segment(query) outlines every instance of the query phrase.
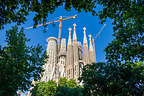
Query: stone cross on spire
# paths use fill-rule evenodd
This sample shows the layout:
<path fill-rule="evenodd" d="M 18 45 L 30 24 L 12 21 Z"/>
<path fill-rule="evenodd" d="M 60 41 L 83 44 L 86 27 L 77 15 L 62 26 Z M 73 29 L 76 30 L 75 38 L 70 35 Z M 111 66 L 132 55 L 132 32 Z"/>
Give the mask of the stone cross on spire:
<path fill-rule="evenodd" d="M 83 43 L 86 44 L 87 44 L 87 40 L 86 33 L 86 27 L 83 28 L 84 32 L 84 36 Z"/>
<path fill-rule="evenodd" d="M 77 41 L 76 30 L 75 26 L 76 28 L 76 24 L 75 23 L 73 24 L 74 28 L 73 39 L 73 41 Z"/>
<path fill-rule="evenodd" d="M 72 28 L 67 29 L 69 30 L 69 34 L 68 45 L 71 45 L 71 32 Z"/>

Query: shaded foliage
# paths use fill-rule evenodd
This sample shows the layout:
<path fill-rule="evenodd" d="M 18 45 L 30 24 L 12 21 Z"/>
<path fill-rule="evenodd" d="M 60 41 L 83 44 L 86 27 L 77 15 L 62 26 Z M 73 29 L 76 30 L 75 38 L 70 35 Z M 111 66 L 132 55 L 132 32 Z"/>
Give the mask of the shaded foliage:
<path fill-rule="evenodd" d="M 102 22 L 103 22 L 107 19 L 105 18 L 109 18 L 113 20 L 114 29 L 114 33 L 115 39 L 107 46 L 105 50 L 106 52 L 106 57 L 108 61 L 108 63 L 115 64 L 120 64 L 121 62 L 125 63 L 130 62 L 132 63 L 144 60 L 144 50 L 143 52 L 144 46 L 144 11 L 143 13 L 144 7 L 144 0 L 117 0 L 119 1 L 113 0 L 106 0 L 108 1 L 102 0 L 96 0 L 97 2 L 98 3 L 103 6 L 103 9 L 98 14 Z"/>
<path fill-rule="evenodd" d="M 83 88 L 79 86 L 78 85 L 76 81 L 72 79 L 68 80 L 65 78 L 60 78 L 57 90 L 56 96 L 83 96 L 83 91 L 82 93 L 83 89 Z"/>
<path fill-rule="evenodd" d="M 31 83 L 31 82 L 30 78 L 33 77 L 36 81 L 39 77 L 39 75 L 42 70 L 41 66 L 44 64 L 44 56 L 42 51 L 42 47 L 40 45 L 34 46 L 28 46 L 27 47 L 26 42 L 30 40 L 26 39 L 24 32 L 23 34 L 23 30 L 22 28 L 19 32 L 17 27 L 16 26 L 14 27 L 8 31 L 6 31 L 6 42 L 7 42 L 6 46 L 2 47 L 0 47 L 0 95 L 3 96 L 12 96 L 17 93 L 15 92 L 18 90 L 27 90 L 29 87 Z"/>
<path fill-rule="evenodd" d="M 128 63 L 126 64 L 114 65 L 103 63 L 98 63 L 90 65 L 86 65 L 83 69 L 82 75 L 80 78 L 81 81 L 83 81 L 84 87 L 84 94 L 86 94 L 86 96 L 142 96 L 144 91 L 144 66 L 142 62 L 139 62 L 134 64 Z"/>
<path fill-rule="evenodd" d="M 18 24 L 24 23 L 25 19 L 26 21 L 26 17 L 29 13 L 30 12 L 34 12 L 35 14 L 35 18 L 34 16 L 33 20 L 35 23 L 35 25 L 42 22 L 45 23 L 48 16 L 48 14 L 52 14 L 58 6 L 64 6 L 64 7 L 68 12 L 72 7 L 79 12 L 81 12 L 81 10 L 83 10 L 87 12 L 92 12 L 94 15 L 95 11 L 92 9 L 96 6 L 95 5 L 94 1 L 88 0 L 12 0 L 14 1 L 6 0 L 0 0 L 0 17 L 0 29 L 2 28 L 4 24 L 13 23 L 11 22 L 16 22 Z"/>
<path fill-rule="evenodd" d="M 57 90 L 56 96 L 84 96 L 83 93 L 83 88 L 80 87 L 72 88 L 66 86 L 64 87 L 58 87 Z"/>

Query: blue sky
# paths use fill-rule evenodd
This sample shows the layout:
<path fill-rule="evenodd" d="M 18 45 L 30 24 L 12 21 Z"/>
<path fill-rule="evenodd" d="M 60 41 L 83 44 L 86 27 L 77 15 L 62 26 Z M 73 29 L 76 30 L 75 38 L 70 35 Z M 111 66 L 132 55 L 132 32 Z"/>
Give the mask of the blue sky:
<path fill-rule="evenodd" d="M 57 20 L 56 18 L 60 17 L 58 16 L 63 16 L 63 18 L 69 17 L 75 15 L 76 13 L 78 17 L 75 19 L 70 19 L 62 22 L 62 38 L 64 38 L 68 39 L 68 29 L 70 26 L 73 30 L 73 24 L 76 23 L 76 32 L 78 41 L 84 42 L 83 41 L 83 27 L 85 26 L 87 30 L 86 29 L 87 36 L 87 40 L 90 33 L 94 38 L 96 35 L 100 30 L 103 26 L 105 24 L 100 24 L 100 21 L 98 17 L 96 16 L 92 16 L 92 14 L 88 12 L 89 13 L 86 13 L 83 11 L 79 13 L 73 9 L 71 11 L 67 11 L 61 6 L 60 8 L 59 6 L 53 14 L 49 14 L 49 16 L 47 19 L 51 21 Z M 43 31 L 43 27 L 39 27 L 34 29 L 30 29 L 24 30 L 25 33 L 27 38 L 29 38 L 32 40 L 27 44 L 30 45 L 41 44 L 45 50 L 47 44 L 46 39 L 49 37 L 56 37 L 58 36 L 58 32 L 59 26 L 58 28 L 59 23 L 57 22 L 58 23 L 50 24 L 46 27 L 47 31 L 45 34 Z M 98 37 L 95 41 L 96 55 L 97 62 L 105 61 L 105 55 L 104 48 L 111 42 L 114 37 L 112 35 L 113 31 L 111 22 L 113 21 L 109 19 L 105 22 L 106 24 L 106 26 Z M 5 30 L 0 30 L 3 32 L 0 32 L 0 44 L 4 46 L 5 44 L 5 31 L 11 28 L 14 24 L 9 24 L 5 25 Z M 23 23 L 20 27 L 20 28 L 22 27 L 27 28 L 25 27 L 33 26 L 33 21 L 34 13 L 30 13 L 30 14 L 31 15 L 27 16 L 27 20 L 24 25 Z M 73 35 L 73 31 L 72 29 L 72 33 Z"/>

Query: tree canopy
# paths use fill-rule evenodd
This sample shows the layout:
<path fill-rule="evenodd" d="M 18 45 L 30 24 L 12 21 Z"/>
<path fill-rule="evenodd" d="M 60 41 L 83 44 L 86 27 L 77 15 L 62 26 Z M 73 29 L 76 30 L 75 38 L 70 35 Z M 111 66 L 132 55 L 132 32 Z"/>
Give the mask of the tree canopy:
<path fill-rule="evenodd" d="M 142 51 L 144 47 L 144 33 L 143 35 L 144 29 L 144 11 L 143 13 L 144 7 L 144 0 L 120 0 L 116 1 L 108 0 L 107 1 L 101 0 L 97 0 L 97 4 L 98 3 L 103 6 L 103 9 L 98 14 L 103 23 L 106 19 L 107 18 L 109 18 L 113 20 L 114 29 L 114 33 L 115 39 L 107 46 L 105 50 L 106 52 L 106 58 L 110 64 L 119 64 L 122 62 L 124 63 L 127 62 L 135 63 L 133 62 L 143 61 L 144 52 Z"/>
<path fill-rule="evenodd" d="M 51 81 L 45 82 L 41 82 L 37 83 L 33 90 L 32 91 L 32 96 L 55 96 L 57 88 L 57 85 L 55 81 L 49 80 Z"/>
<path fill-rule="evenodd" d="M 83 91 L 86 96 L 142 96 L 144 93 L 144 66 L 142 62 L 138 62 L 134 64 L 128 63 L 126 64 L 114 65 L 103 63 L 95 63 L 91 65 L 86 65 L 83 69 L 82 75 L 80 78 L 84 85 L 84 91 Z"/>
<path fill-rule="evenodd" d="M 27 47 L 26 42 L 29 41 L 25 36 L 24 32 L 23 34 L 23 30 L 22 28 L 19 32 L 17 26 L 16 26 L 11 29 L 12 30 L 6 31 L 6 42 L 7 42 L 6 46 L 2 47 L 0 47 L 0 95 L 3 96 L 12 96 L 17 93 L 16 92 L 17 90 L 21 90 L 23 91 L 28 89 L 31 83 L 31 80 L 29 80 L 33 77 L 36 81 L 38 79 L 41 71 L 42 71 L 42 67 L 41 67 L 44 63 L 44 57 L 42 49 L 42 47 L 38 45 L 36 46 L 28 46 Z"/>
<path fill-rule="evenodd" d="M 82 90 L 83 92 L 83 90 L 84 89 L 79 86 L 78 85 L 75 80 L 72 79 L 68 80 L 65 78 L 60 78 L 58 82 L 58 86 L 55 81 L 51 80 L 50 80 L 47 82 L 40 82 L 36 84 L 37 85 L 33 87 L 35 88 L 32 90 L 32 96 L 76 96 L 74 95 L 79 96 L 83 96 Z"/>
<path fill-rule="evenodd" d="M 4 24 L 13 23 L 11 22 L 16 22 L 18 24 L 24 23 L 26 19 L 26 16 L 30 13 L 28 12 L 33 12 L 35 13 L 35 17 L 33 19 L 35 23 L 35 25 L 42 22 L 45 23 L 48 16 L 48 14 L 52 14 L 55 10 L 57 8 L 60 6 L 64 6 L 64 7 L 68 12 L 72 7 L 76 10 L 80 12 L 81 10 L 85 10 L 87 12 L 92 12 L 94 15 L 95 11 L 92 9 L 96 6 L 95 5 L 94 1 L 88 0 L 82 0 L 78 1 L 74 0 L 12 0 L 14 1 L 1 0 L 0 3 L 0 17 L 1 15 L 0 22 L 0 29 L 2 28 Z"/>

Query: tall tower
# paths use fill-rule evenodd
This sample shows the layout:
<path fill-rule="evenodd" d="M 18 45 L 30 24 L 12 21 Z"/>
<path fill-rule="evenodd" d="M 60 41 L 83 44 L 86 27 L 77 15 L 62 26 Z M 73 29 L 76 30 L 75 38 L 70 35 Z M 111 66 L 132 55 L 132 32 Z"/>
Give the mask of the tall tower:
<path fill-rule="evenodd" d="M 47 40 L 48 43 L 46 52 L 47 52 L 48 59 L 45 61 L 47 61 L 45 65 L 43 66 L 44 70 L 43 75 L 42 73 L 41 81 L 46 81 L 47 82 L 48 81 L 56 78 L 55 74 L 56 70 L 57 56 L 57 39 L 54 37 L 49 37 Z"/>
<path fill-rule="evenodd" d="M 73 24 L 74 28 L 73 39 L 73 54 L 74 58 L 73 56 L 74 62 L 74 79 L 77 80 L 79 76 L 79 63 L 78 50 L 78 46 L 76 32 L 76 27 L 75 29 L 76 25 L 77 24 Z"/>
<path fill-rule="evenodd" d="M 95 42 L 93 37 L 92 41 L 93 45 L 93 62 L 96 62 L 96 58 L 95 47 Z"/>
<path fill-rule="evenodd" d="M 73 29 L 69 28 L 69 37 L 68 41 L 67 50 L 66 63 L 66 72 L 65 70 L 66 74 L 66 78 L 69 79 L 74 77 L 73 72 L 74 74 L 73 70 L 74 72 L 73 68 L 74 70 L 73 66 L 74 68 L 73 55 L 73 48 L 71 38 L 71 30 Z"/>
<path fill-rule="evenodd" d="M 65 77 L 65 71 L 66 57 L 66 39 L 64 37 L 61 41 L 61 42 L 60 55 L 59 53 L 60 57 L 59 55 L 60 58 L 58 63 L 59 69 L 59 77 L 62 78 L 60 77 Z"/>
<path fill-rule="evenodd" d="M 94 58 L 93 55 L 93 48 L 92 44 L 91 35 L 89 35 L 89 60 L 90 64 L 93 63 L 94 60 L 92 59 Z"/>
<path fill-rule="evenodd" d="M 83 30 L 84 30 L 84 34 L 83 45 L 83 59 L 84 65 L 89 64 L 89 57 L 88 44 L 86 34 L 86 27 L 84 27 Z"/>

